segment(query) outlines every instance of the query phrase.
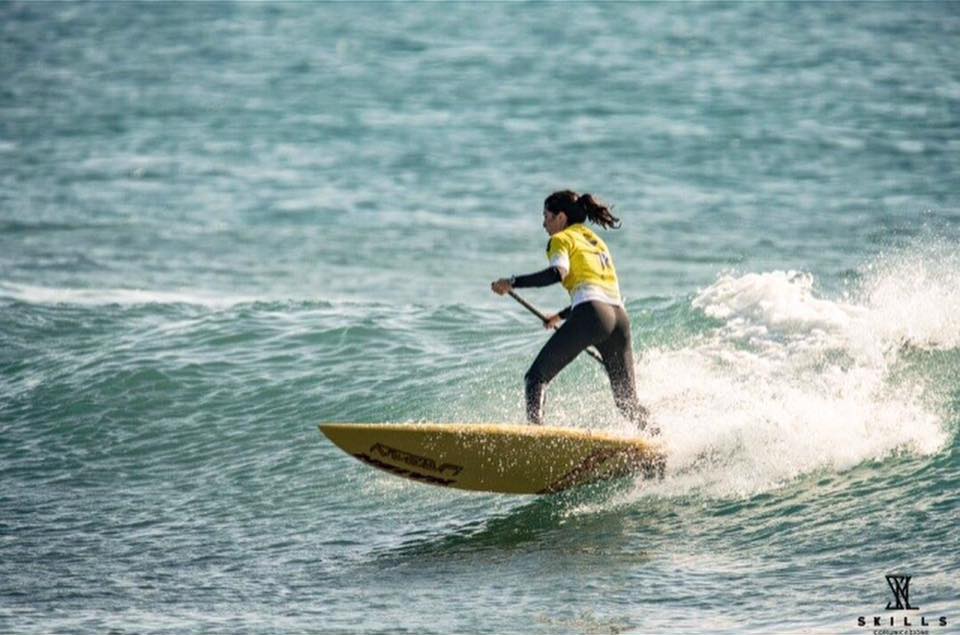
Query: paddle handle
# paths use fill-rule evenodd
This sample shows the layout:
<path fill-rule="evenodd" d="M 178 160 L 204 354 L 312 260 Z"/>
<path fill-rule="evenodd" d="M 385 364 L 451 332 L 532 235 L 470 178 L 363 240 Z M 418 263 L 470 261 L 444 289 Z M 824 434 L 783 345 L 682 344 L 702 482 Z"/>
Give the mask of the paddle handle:
<path fill-rule="evenodd" d="M 523 298 L 513 290 L 509 290 L 508 293 L 512 298 L 537 317 L 545 324 L 549 321 L 548 317 L 538 309 Z M 590 347 L 585 350 L 589 355 L 602 364 L 603 360 L 599 353 L 591 347 Z"/>
<path fill-rule="evenodd" d="M 535 315 L 545 324 L 548 322 L 549 318 L 537 308 L 528 302 L 513 290 L 509 290 L 508 294 L 530 312 Z"/>

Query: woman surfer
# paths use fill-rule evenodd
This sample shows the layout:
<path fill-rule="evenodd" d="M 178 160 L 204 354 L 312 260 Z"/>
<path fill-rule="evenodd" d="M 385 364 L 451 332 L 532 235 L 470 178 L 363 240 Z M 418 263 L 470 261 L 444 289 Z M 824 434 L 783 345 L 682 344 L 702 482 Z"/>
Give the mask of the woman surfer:
<path fill-rule="evenodd" d="M 624 307 L 612 258 L 606 244 L 584 224 L 588 219 L 604 228 L 618 228 L 620 223 L 607 206 L 590 195 L 565 190 L 553 193 L 544 200 L 543 226 L 550 237 L 547 247 L 548 267 L 540 272 L 496 280 L 490 285 L 494 292 L 502 296 L 514 288 L 543 287 L 560 281 L 571 297 L 571 305 L 547 319 L 544 327 L 557 329 L 541 350 L 525 376 L 526 414 L 532 424 L 542 424 L 546 385 L 583 350 L 592 345 L 600 352 L 617 408 L 642 430 L 647 427 L 649 412 L 639 402 L 636 394 L 630 323 Z"/>

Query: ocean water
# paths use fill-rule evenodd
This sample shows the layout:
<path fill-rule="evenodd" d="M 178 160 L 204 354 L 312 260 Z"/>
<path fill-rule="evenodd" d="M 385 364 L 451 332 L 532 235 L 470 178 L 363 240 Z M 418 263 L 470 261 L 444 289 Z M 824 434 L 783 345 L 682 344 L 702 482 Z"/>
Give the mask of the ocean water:
<path fill-rule="evenodd" d="M 0 633 L 868 633 L 907 621 L 934 634 L 957 632 L 960 621 L 960 56 L 960 6 L 956 3 L 0 3 Z M 661 427 L 669 459 L 662 482 L 624 481 L 553 497 L 511 497 L 447 491 L 372 471 L 334 448 L 315 427 L 325 421 L 522 421 L 522 375 L 547 335 L 522 307 L 489 291 L 491 279 L 544 267 L 541 200 L 562 187 L 595 193 L 615 205 L 624 227 L 604 234 L 616 261 L 633 326 L 639 392 Z M 550 385 L 547 418 L 552 424 L 625 431 L 599 367 L 584 356 Z M 909 575 L 911 611 L 894 611 L 886 575 Z M 565 295 L 557 286 L 523 294 L 546 311 L 562 308 Z"/>

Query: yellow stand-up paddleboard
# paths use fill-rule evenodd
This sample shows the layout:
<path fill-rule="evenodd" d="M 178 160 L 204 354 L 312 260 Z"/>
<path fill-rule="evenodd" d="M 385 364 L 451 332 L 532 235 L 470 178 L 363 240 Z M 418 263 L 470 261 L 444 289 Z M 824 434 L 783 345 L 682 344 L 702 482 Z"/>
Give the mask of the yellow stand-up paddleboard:
<path fill-rule="evenodd" d="M 625 438 L 602 432 L 546 426 L 487 424 L 356 424 L 330 423 L 320 425 L 320 430 L 338 447 L 363 462 L 399 476 L 425 483 L 468 490 L 518 494 L 548 494 L 587 484 L 633 474 L 640 474 L 647 478 L 662 477 L 665 461 L 663 453 L 656 443 L 640 438 Z"/>

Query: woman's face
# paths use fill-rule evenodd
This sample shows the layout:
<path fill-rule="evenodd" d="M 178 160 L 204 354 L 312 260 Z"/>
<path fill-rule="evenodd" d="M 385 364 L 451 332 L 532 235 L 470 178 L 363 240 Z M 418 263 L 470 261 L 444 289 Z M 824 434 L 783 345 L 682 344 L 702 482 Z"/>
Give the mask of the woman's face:
<path fill-rule="evenodd" d="M 567 225 L 567 215 L 563 212 L 554 213 L 545 208 L 543 209 L 543 226 L 547 233 L 551 236 L 565 229 Z"/>

